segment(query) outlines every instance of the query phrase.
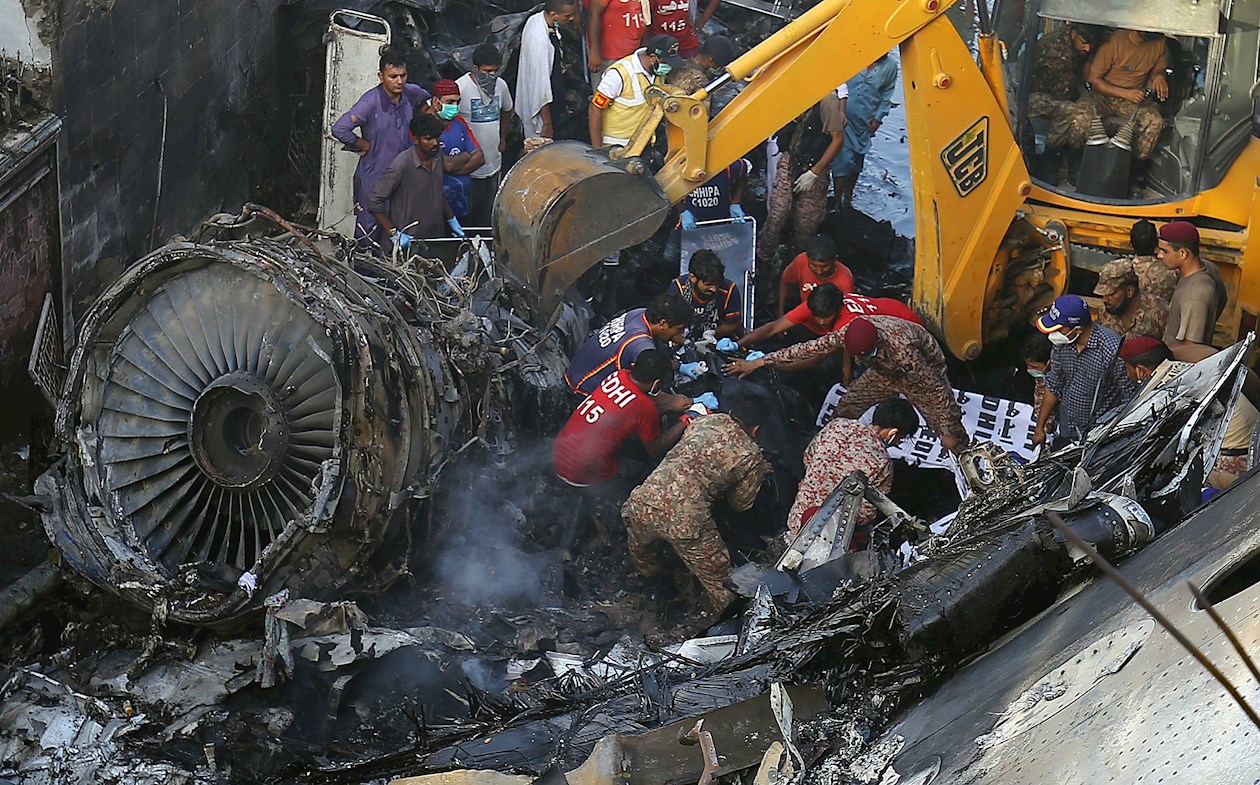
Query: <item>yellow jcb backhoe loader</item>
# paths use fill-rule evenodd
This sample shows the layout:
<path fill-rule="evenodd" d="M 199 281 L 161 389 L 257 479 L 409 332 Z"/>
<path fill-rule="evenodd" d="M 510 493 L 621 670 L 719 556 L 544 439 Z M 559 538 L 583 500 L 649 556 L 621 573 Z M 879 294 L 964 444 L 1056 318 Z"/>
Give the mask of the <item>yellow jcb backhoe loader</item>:
<path fill-rule="evenodd" d="M 1129 228 L 1139 218 L 1192 220 L 1201 228 L 1202 256 L 1220 264 L 1230 301 L 1218 325 L 1218 340 L 1229 340 L 1254 326 L 1260 307 L 1260 250 L 1247 242 L 1260 213 L 1257 191 L 1260 157 L 1253 116 L 1260 35 L 1260 0 L 1143 0 L 999 0 L 991 20 L 982 0 L 976 56 L 944 13 L 950 0 L 824 0 L 728 66 L 721 78 L 690 95 L 668 86 L 650 87 L 651 112 L 627 146 L 595 150 L 577 142 L 556 142 L 527 155 L 506 175 L 493 219 L 500 251 L 513 271 L 540 293 L 539 312 L 545 320 L 575 280 L 599 258 L 650 237 L 674 204 L 894 46 L 899 45 L 915 201 L 916 253 L 913 305 L 957 357 L 973 359 L 1072 286 L 1088 294 L 1094 276 L 1084 274 L 1127 252 Z M 1162 107 L 1167 123 L 1142 182 L 1115 199 L 1089 196 L 1030 177 L 1030 164 L 1040 153 L 1037 122 L 1026 114 L 1037 39 L 1069 21 L 1164 33 L 1169 49 L 1172 93 Z M 728 79 L 747 80 L 747 87 L 712 120 L 702 99 Z M 664 119 L 670 144 L 663 168 L 653 174 L 639 157 Z"/>

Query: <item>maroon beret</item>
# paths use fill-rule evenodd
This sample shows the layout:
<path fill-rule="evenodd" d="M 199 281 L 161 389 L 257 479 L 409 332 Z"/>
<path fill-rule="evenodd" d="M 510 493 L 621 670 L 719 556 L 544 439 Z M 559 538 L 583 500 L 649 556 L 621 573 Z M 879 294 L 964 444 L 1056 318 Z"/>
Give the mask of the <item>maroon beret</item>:
<path fill-rule="evenodd" d="M 1173 221 L 1162 226 L 1159 231 L 1159 238 L 1168 242 L 1186 245 L 1193 245 L 1199 243 L 1199 236 L 1197 228 L 1188 221 Z"/>
<path fill-rule="evenodd" d="M 1119 353 L 1122 360 L 1127 362 L 1135 358 L 1154 350 L 1164 344 L 1161 340 L 1148 336 L 1138 336 L 1126 340 L 1122 345 Z"/>
<path fill-rule="evenodd" d="M 844 347 L 851 355 L 860 356 L 868 353 L 875 347 L 878 341 L 878 333 L 876 327 L 869 320 L 860 317 L 855 319 L 847 326 L 844 338 Z"/>

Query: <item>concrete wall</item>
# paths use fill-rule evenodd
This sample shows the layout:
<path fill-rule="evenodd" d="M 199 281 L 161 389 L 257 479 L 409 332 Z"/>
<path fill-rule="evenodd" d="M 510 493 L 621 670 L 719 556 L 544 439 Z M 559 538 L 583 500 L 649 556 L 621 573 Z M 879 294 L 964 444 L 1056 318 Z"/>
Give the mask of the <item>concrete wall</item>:
<path fill-rule="evenodd" d="M 64 120 L 58 147 L 62 214 L 62 253 L 67 294 L 67 334 L 97 293 L 127 266 L 177 233 L 192 232 L 203 218 L 218 210 L 236 211 L 265 173 L 283 165 L 284 154 L 262 130 L 269 123 L 278 87 L 276 76 L 277 21 L 283 0 L 59 0 L 53 70 L 56 111 Z"/>

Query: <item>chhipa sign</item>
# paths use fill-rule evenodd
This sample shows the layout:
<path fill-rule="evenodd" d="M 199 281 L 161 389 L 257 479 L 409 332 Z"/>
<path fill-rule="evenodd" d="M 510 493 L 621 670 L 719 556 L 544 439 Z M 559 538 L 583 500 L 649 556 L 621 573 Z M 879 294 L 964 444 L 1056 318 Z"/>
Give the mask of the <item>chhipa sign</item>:
<path fill-rule="evenodd" d="M 1036 419 L 1034 407 L 1030 404 L 955 389 L 954 393 L 961 409 L 963 425 L 973 441 L 988 441 L 1029 462 L 1036 457 L 1036 449 L 1032 442 Z M 913 439 L 905 439 L 888 451 L 891 457 L 900 458 L 911 464 L 931 468 L 956 469 L 957 463 L 932 431 L 926 425 L 919 413 L 920 429 Z M 829 392 L 819 412 L 817 423 L 820 428 L 834 416 L 835 409 L 848 388 L 837 383 Z M 873 407 L 858 419 L 870 423 L 874 411 Z"/>

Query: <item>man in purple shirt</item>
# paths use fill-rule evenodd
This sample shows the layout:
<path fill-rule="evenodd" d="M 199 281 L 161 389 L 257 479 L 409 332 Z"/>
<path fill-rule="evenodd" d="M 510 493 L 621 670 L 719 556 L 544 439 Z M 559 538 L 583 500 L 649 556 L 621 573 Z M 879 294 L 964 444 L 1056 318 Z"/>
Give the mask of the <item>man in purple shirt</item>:
<path fill-rule="evenodd" d="M 364 207 L 363 202 L 387 166 L 402 152 L 413 145 L 407 131 L 417 105 L 429 100 L 430 94 L 421 87 L 407 82 L 407 68 L 401 53 L 387 48 L 380 58 L 378 77 L 381 83 L 365 93 L 331 128 L 332 135 L 361 157 L 353 178 L 356 221 L 355 238 L 362 246 L 379 245 L 382 239 L 376 220 Z M 361 136 L 355 133 L 356 128 L 360 129 Z"/>

